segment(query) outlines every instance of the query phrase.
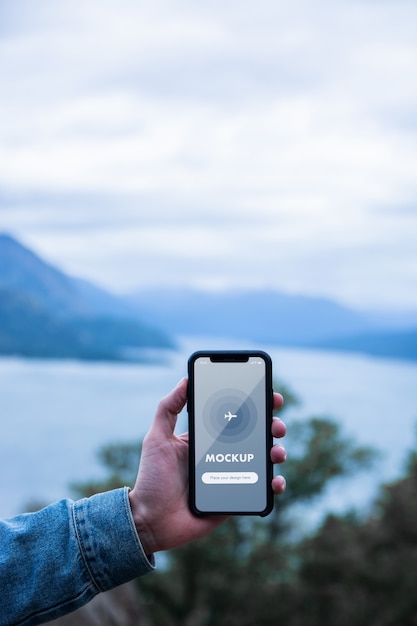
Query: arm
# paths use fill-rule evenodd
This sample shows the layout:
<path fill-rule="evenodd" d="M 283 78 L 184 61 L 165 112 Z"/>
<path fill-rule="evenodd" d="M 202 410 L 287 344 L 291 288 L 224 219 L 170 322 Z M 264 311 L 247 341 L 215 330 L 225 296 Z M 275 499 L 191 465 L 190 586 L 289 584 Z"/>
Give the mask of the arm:
<path fill-rule="evenodd" d="M 1 598 L 0 625 L 33 625 L 45 622 L 70 612 L 85 604 L 101 591 L 105 591 L 152 570 L 154 565 L 145 556 L 134 526 L 129 506 L 128 488 L 108 492 L 74 502 L 70 500 L 63 500 L 34 513 L 22 515 L 0 522 L 0 580 Z"/>

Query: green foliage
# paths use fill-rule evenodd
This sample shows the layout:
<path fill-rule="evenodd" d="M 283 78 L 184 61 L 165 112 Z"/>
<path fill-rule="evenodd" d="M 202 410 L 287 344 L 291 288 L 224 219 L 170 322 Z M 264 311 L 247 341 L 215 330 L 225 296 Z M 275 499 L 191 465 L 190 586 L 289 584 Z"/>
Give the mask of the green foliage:
<path fill-rule="evenodd" d="M 211 535 L 193 544 L 173 551 L 168 569 L 139 582 L 143 599 L 150 609 L 153 624 L 169 626 L 189 624 L 195 626 L 215 626 L 223 623 L 232 626 L 253 626 L 258 620 L 273 619 L 275 614 L 274 595 L 282 573 L 288 569 L 287 557 L 279 544 L 267 544 L 260 523 L 240 518 L 233 518 Z"/>
<path fill-rule="evenodd" d="M 307 504 L 321 494 L 331 479 L 368 467 L 374 455 L 369 449 L 359 447 L 342 435 L 340 425 L 323 417 L 297 421 L 295 429 L 291 424 L 289 439 L 286 444 L 290 454 L 284 469 L 289 485 L 286 495 L 278 498 L 274 511 L 267 519 L 233 518 L 211 535 L 193 544 L 172 552 L 167 569 L 140 581 L 140 586 L 144 600 L 152 609 L 152 621 L 155 626 L 179 626 L 185 624 L 196 626 L 213 626 L 220 623 L 243 626 L 277 624 L 276 594 L 295 592 L 299 563 L 303 561 L 303 556 L 289 539 L 291 531 L 285 516 L 294 504 Z"/>
<path fill-rule="evenodd" d="M 349 590 L 356 589 L 358 603 L 366 601 L 366 593 L 360 594 L 361 583 L 355 583 L 355 577 L 360 574 L 364 581 L 362 545 L 356 540 L 362 526 L 353 518 L 329 518 L 316 536 L 309 540 L 293 541 L 293 527 L 289 525 L 289 514 L 295 505 L 313 506 L 314 498 L 319 497 L 332 479 L 347 476 L 368 467 L 375 456 L 370 449 L 356 446 L 352 440 L 344 435 L 335 421 L 320 416 L 308 419 L 291 421 L 285 444 L 288 451 L 288 460 L 282 470 L 287 479 L 287 493 L 278 499 L 273 513 L 266 519 L 234 517 L 209 536 L 169 553 L 163 566 L 150 576 L 139 579 L 138 588 L 144 605 L 149 607 L 149 619 L 153 626 L 216 626 L 221 623 L 230 626 L 268 626 L 283 621 L 290 625 L 360 624 L 352 617 L 354 609 L 349 598 Z M 107 471 L 107 480 L 78 487 L 78 494 L 88 495 L 96 491 L 133 483 L 136 475 L 140 443 L 108 445 L 99 452 L 100 461 Z M 286 399 L 286 409 L 297 406 L 299 400 L 288 390 L 276 385 Z M 329 602 L 333 621 L 326 618 L 326 606 Z M 338 616 L 343 610 L 350 620 Z M 347 578 L 340 578 L 345 571 Z M 340 584 L 334 585 L 339 576 Z"/>
<path fill-rule="evenodd" d="M 343 626 L 411 626 L 417 624 L 417 601 L 415 591 L 417 584 L 417 476 L 415 472 L 394 484 L 385 487 L 372 515 L 363 523 L 351 517 L 340 518 L 329 516 L 315 536 L 300 545 L 299 550 L 302 555 L 302 561 L 297 581 L 287 608 L 290 614 L 287 623 L 291 626 L 332 626 L 336 624 Z"/>
<path fill-rule="evenodd" d="M 322 495 L 329 482 L 336 478 L 350 477 L 355 473 L 369 468 L 376 458 L 376 452 L 370 448 L 356 445 L 351 439 L 343 435 L 340 425 L 329 418 L 317 417 L 306 419 L 292 420 L 285 441 L 285 445 L 288 451 L 288 458 L 282 470 L 286 477 L 287 485 L 285 493 L 277 499 L 277 504 L 269 519 L 268 531 L 270 539 L 289 531 L 289 512 L 296 505 L 313 506 L 314 499 Z"/>
<path fill-rule="evenodd" d="M 360 469 L 366 469 L 375 457 L 375 452 L 369 448 L 356 446 L 351 439 L 343 436 L 339 424 L 329 418 L 319 417 L 313 417 L 307 420 L 292 421 L 289 435 L 286 444 L 291 452 L 285 466 L 285 472 L 288 484 L 287 501 L 291 502 L 310 499 L 320 494 L 327 482 L 335 478 L 348 475 Z"/>

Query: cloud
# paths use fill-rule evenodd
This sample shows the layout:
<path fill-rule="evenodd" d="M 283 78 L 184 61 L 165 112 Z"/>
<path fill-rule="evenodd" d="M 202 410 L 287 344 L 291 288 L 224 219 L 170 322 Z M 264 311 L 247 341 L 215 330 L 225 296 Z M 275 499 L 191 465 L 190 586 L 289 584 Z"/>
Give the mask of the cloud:
<path fill-rule="evenodd" d="M 278 1 L 262 0 L 255 6 L 248 0 L 202 3 L 157 1 L 150 3 L 66 0 L 62 2 L 18 0 L 1 8 L 0 56 L 8 61 L 0 65 L 0 77 L 4 94 L 0 103 L 0 228 L 10 230 L 70 271 L 119 289 L 151 282 L 169 282 L 214 285 L 261 285 L 333 295 L 359 305 L 417 305 L 415 252 L 409 242 L 417 238 L 417 137 L 416 130 L 417 84 L 417 7 L 410 1 Z"/>

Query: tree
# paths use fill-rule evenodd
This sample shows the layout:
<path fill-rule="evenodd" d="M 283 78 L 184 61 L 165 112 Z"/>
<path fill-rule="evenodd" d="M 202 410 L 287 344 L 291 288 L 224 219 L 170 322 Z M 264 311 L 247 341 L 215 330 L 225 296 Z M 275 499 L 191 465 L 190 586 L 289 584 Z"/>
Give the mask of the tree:
<path fill-rule="evenodd" d="M 406 477 L 381 489 L 381 494 L 368 518 L 363 521 L 353 514 L 341 517 L 329 516 L 315 535 L 299 545 L 300 564 L 298 575 L 286 600 L 287 615 L 286 622 L 289 626 L 352 626 L 415 626 L 417 621 L 417 488 L 417 451 L 410 455 Z"/>
<path fill-rule="evenodd" d="M 233 517 L 213 534 L 187 546 L 171 551 L 166 557 L 165 564 L 151 576 L 140 579 L 139 588 L 143 602 L 150 607 L 149 615 L 154 626 L 211 626 L 226 623 L 230 626 L 250 626 L 276 624 L 277 616 L 276 600 L 281 594 L 293 594 L 295 604 L 299 599 L 298 590 L 300 555 L 290 537 L 292 529 L 288 522 L 290 509 L 297 504 L 311 504 L 322 492 L 332 478 L 367 467 L 373 457 L 371 450 L 356 446 L 344 436 L 336 422 L 321 416 L 291 423 L 286 441 L 289 457 L 284 470 L 288 485 L 286 495 L 279 498 L 273 514 L 262 520 L 244 517 Z M 100 452 L 100 459 L 109 474 L 108 481 L 78 487 L 78 493 L 88 495 L 98 489 L 111 488 L 131 483 L 135 478 L 139 444 L 117 444 L 104 447 Z M 295 395 L 287 390 L 283 392 L 287 400 L 286 407 L 296 405 Z"/>
<path fill-rule="evenodd" d="M 277 598 L 285 596 L 296 585 L 301 554 L 290 538 L 294 530 L 288 523 L 289 514 L 294 505 L 312 503 L 322 492 L 332 478 L 367 467 L 373 456 L 370 450 L 358 447 L 344 437 L 337 423 L 321 418 L 297 421 L 297 427 L 286 444 L 290 452 L 290 458 L 285 467 L 288 484 L 287 494 L 279 499 L 272 515 L 264 520 L 234 517 L 210 536 L 193 544 L 171 552 L 167 568 L 141 581 L 140 585 L 144 600 L 152 609 L 153 625 L 158 626 L 212 626 L 222 623 L 239 626 L 271 625 L 277 623 Z M 291 441 L 298 435 L 297 452 L 292 459 Z"/>

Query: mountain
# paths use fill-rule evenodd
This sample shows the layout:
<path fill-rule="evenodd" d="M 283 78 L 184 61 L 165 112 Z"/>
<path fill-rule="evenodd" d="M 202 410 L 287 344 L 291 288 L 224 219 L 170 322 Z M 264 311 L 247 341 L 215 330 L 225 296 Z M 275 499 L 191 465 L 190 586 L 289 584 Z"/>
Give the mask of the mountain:
<path fill-rule="evenodd" d="M 173 342 L 169 335 L 157 327 L 140 320 L 135 308 L 119 298 L 83 280 L 72 278 L 44 261 L 33 252 L 8 235 L 0 234 L 0 354 L 43 357 L 118 360 L 128 358 L 142 359 L 145 349 L 173 348 Z"/>
<path fill-rule="evenodd" d="M 211 292 L 186 289 L 151 290 L 147 289 L 130 295 L 128 302 L 137 307 L 144 319 L 151 319 L 160 326 L 177 335 L 194 335 L 235 338 L 249 341 L 254 343 L 360 352 L 382 356 L 417 360 L 417 346 L 413 338 L 417 332 L 417 313 L 413 318 L 406 316 L 410 328 L 393 328 L 396 316 L 391 320 L 388 315 L 364 313 L 349 308 L 329 299 L 309 297 L 266 290 Z"/>
<path fill-rule="evenodd" d="M 97 359 L 115 359 L 115 354 L 95 345 L 87 338 L 83 338 L 71 325 L 49 315 L 40 307 L 38 302 L 29 296 L 12 291 L 0 290 L 0 354 L 7 355 L 16 355 L 32 357 Z"/>
<path fill-rule="evenodd" d="M 379 312 L 367 314 L 349 308 L 329 299 L 295 295 L 269 290 L 231 290 L 223 292 L 212 292 L 189 289 L 146 289 L 122 298 L 114 295 L 85 280 L 71 277 L 46 262 L 33 252 L 8 235 L 0 235 L 0 353 L 42 357 L 119 360 L 128 359 L 142 360 L 147 349 L 174 348 L 173 336 L 196 335 L 240 340 L 262 345 L 272 344 L 330 350 L 351 351 L 394 358 L 417 360 L 417 317 L 409 313 L 403 318 Z"/>
<path fill-rule="evenodd" d="M 408 360 L 417 360 L 417 327 L 409 330 L 400 330 L 394 331 L 389 329 L 383 332 L 379 331 L 372 332 L 346 337 L 341 337 L 321 342 L 318 347 L 328 350 L 332 350 L 364 353 L 375 356 L 384 357 L 386 356 Z"/>
<path fill-rule="evenodd" d="M 134 309 L 121 299 L 83 279 L 73 278 L 46 262 L 29 249 L 7 234 L 0 234 L 0 289 L 7 290 L 23 294 L 32 298 L 39 303 L 45 311 L 54 316 L 61 318 L 86 317 L 99 315 L 120 316 L 128 317 L 137 315 Z"/>
<path fill-rule="evenodd" d="M 372 329 L 372 321 L 366 316 L 342 306 L 330 300 L 288 294 L 266 290 L 211 292 L 195 290 L 159 290 L 139 291 L 129 299 L 130 304 L 135 304 L 143 317 L 153 319 L 159 326 L 170 329 L 177 334 L 186 334 L 236 337 L 262 343 L 277 343 L 283 345 L 301 346 L 342 335 L 358 333 Z"/>

